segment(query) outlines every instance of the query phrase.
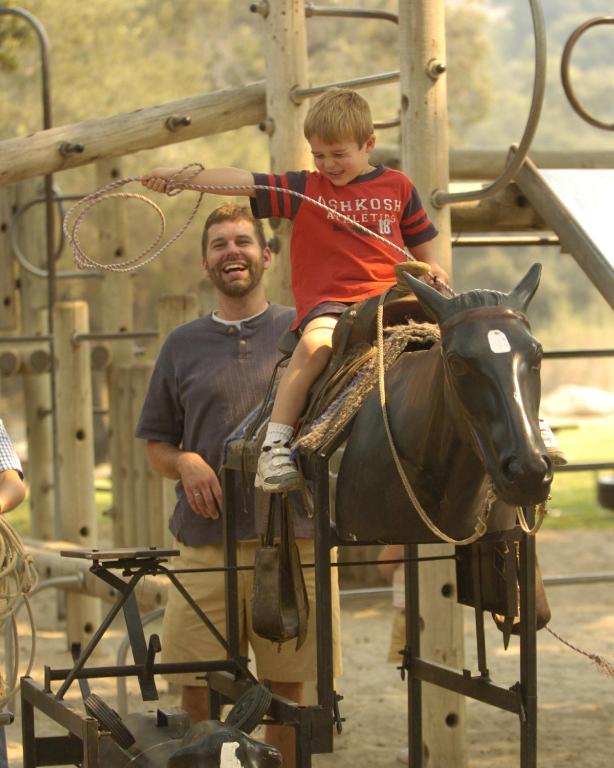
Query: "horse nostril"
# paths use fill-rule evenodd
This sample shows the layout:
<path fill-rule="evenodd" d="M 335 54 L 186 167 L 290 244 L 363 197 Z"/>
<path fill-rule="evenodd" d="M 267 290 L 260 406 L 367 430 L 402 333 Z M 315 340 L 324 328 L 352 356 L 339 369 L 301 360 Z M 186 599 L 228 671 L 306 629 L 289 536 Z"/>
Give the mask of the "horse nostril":
<path fill-rule="evenodd" d="M 546 453 L 541 455 L 541 459 L 545 467 L 544 478 L 544 482 L 551 482 L 553 475 L 553 462 L 549 454 Z"/>
<path fill-rule="evenodd" d="M 520 467 L 517 457 L 513 455 L 511 455 L 502 460 L 501 465 L 501 469 L 503 474 L 506 479 L 511 480 L 515 478 L 518 474 Z"/>

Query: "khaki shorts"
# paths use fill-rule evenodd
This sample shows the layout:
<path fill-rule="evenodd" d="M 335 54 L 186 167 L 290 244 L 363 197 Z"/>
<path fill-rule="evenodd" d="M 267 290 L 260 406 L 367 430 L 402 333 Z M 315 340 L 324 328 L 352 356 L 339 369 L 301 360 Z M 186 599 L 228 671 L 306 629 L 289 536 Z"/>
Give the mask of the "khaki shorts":
<path fill-rule="evenodd" d="M 281 645 L 259 637 L 252 630 L 251 610 L 253 582 L 253 570 L 238 571 L 239 613 L 241 652 L 256 663 L 255 674 L 261 679 L 267 679 L 277 682 L 304 682 L 316 679 L 315 568 L 308 568 L 303 571 L 310 608 L 307 638 L 299 650 L 295 651 L 295 641 L 289 641 Z M 226 651 L 176 589 L 169 584 L 169 595 L 163 621 L 161 661 L 165 663 L 225 659 Z M 181 583 L 222 635 L 226 637 L 225 594 L 224 572 L 178 574 Z M 193 548 L 179 543 L 180 556 L 170 562 L 171 569 L 220 567 L 225 563 L 221 544 Z M 340 617 L 337 569 L 333 568 L 331 572 L 332 602 L 333 666 L 334 676 L 341 675 Z M 258 541 L 245 541 L 237 544 L 237 566 L 253 565 Z M 203 672 L 168 675 L 167 680 L 178 685 L 199 686 L 206 685 Z M 314 562 L 313 539 L 297 539 L 302 564 Z M 248 642 L 253 653 L 248 653 Z M 336 554 L 333 549 L 331 559 Z"/>
<path fill-rule="evenodd" d="M 395 608 L 393 618 L 389 650 L 387 660 L 400 666 L 403 659 L 402 653 L 406 643 L 405 609 Z"/>

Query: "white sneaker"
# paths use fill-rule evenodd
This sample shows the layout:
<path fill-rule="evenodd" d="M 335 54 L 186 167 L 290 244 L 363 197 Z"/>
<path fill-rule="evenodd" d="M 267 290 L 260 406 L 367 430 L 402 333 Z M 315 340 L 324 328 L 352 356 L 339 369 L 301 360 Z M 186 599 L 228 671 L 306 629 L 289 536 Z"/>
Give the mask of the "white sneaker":
<path fill-rule="evenodd" d="M 290 447 L 288 443 L 282 444 L 264 445 L 259 457 L 255 481 L 256 488 L 269 493 L 279 493 L 297 490 L 301 485 L 301 476 L 296 465 L 292 460 Z"/>
<path fill-rule="evenodd" d="M 560 466 L 567 464 L 567 460 L 560 446 L 547 422 L 540 418 L 539 421 L 541 436 L 547 451 L 552 461 L 553 465 Z"/>

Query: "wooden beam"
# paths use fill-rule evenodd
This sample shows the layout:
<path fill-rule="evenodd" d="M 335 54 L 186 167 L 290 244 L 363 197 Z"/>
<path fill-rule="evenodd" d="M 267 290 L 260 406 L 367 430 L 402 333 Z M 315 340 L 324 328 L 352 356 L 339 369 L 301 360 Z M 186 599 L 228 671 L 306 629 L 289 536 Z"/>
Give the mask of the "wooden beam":
<path fill-rule="evenodd" d="M 31 177 L 48 174 L 84 165 L 105 158 L 118 156 L 236 129 L 244 126 L 257 124 L 265 118 L 265 85 L 263 81 L 233 89 L 226 89 L 104 118 L 93 119 L 70 125 L 37 132 L 26 137 L 9 139 L 0 143 L 0 186 Z M 168 128 L 170 118 L 177 118 L 175 127 Z M 83 150 L 74 151 L 79 145 Z"/>
<path fill-rule="evenodd" d="M 452 149 L 449 154 L 450 168 L 450 177 L 452 181 L 492 180 L 502 172 L 508 155 L 508 150 Z M 532 149 L 530 153 L 533 162 L 540 168 L 614 168 L 614 150 L 575 150 L 565 151 Z M 371 156 L 372 162 L 385 164 L 390 167 L 400 168 L 400 149 L 398 145 L 388 144 L 377 146 Z"/>
<path fill-rule="evenodd" d="M 614 271 L 606 253 L 602 251 L 598 241 L 593 240 L 589 231 L 585 229 L 576 217 L 576 211 L 567 207 L 566 200 L 559 198 L 556 188 L 551 186 L 533 162 L 528 157 L 518 172 L 518 182 L 535 209 L 540 211 L 551 228 L 559 237 L 563 249 L 570 253 L 596 288 L 610 305 L 614 309 Z M 601 191 L 597 186 L 597 194 Z"/>
<path fill-rule="evenodd" d="M 520 232 L 550 229 L 515 183 L 513 183 L 494 196 L 482 201 L 453 204 L 451 212 L 452 224 L 452 237 L 460 231 L 464 234 L 486 232 Z"/>

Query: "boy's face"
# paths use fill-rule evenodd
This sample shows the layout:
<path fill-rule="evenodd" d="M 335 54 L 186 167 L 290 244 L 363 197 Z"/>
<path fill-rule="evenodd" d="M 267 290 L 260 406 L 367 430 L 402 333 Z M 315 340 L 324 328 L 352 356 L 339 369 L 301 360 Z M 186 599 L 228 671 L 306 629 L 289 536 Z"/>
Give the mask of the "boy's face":
<path fill-rule="evenodd" d="M 360 147 L 355 140 L 345 140 L 330 144 L 323 142 L 319 137 L 314 135 L 309 140 L 316 169 L 336 186 L 342 186 L 349 183 L 359 176 L 369 172 L 373 168 L 369 163 L 369 154 L 375 145 L 375 135 L 371 135 L 367 141 Z"/>

